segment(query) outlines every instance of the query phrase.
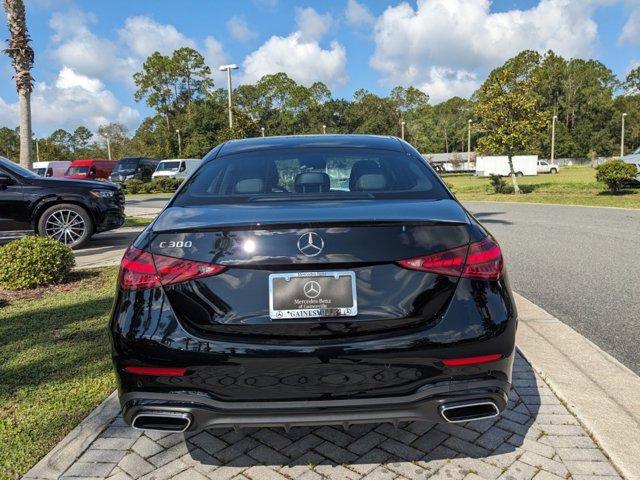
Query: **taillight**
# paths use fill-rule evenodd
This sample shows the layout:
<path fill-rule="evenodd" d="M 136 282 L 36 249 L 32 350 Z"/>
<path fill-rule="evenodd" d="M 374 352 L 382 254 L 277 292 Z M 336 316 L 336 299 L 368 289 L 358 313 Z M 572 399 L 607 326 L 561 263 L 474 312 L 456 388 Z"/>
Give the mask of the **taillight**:
<path fill-rule="evenodd" d="M 482 240 L 471 244 L 467 247 L 461 247 L 425 256 L 404 260 L 397 262 L 402 266 L 410 269 L 461 277 L 496 280 L 502 276 L 504 269 L 504 264 L 500 248 L 489 235 Z"/>
<path fill-rule="evenodd" d="M 421 257 L 398 261 L 403 266 L 410 269 L 438 273 L 445 275 L 460 276 L 463 271 L 468 248 L 469 247 L 465 246 Z"/>
<path fill-rule="evenodd" d="M 186 373 L 186 369 L 182 368 L 151 367 L 127 366 L 122 369 L 126 372 L 141 375 L 166 376 L 182 376 Z"/>
<path fill-rule="evenodd" d="M 181 259 L 154 254 L 130 246 L 125 253 L 121 262 L 119 277 L 119 287 L 124 290 L 138 290 L 176 283 L 216 274 L 222 271 L 225 267 L 200 262 Z"/>

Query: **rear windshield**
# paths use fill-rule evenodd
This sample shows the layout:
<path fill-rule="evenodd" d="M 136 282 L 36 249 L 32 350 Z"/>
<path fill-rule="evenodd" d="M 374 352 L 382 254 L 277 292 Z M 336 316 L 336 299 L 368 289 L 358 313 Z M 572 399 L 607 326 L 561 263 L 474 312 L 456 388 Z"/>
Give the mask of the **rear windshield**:
<path fill-rule="evenodd" d="M 180 166 L 180 161 L 170 161 L 166 162 L 160 162 L 156 170 L 157 171 L 159 172 L 164 171 L 178 171 L 178 170 Z"/>
<path fill-rule="evenodd" d="M 67 169 L 67 171 L 65 175 L 85 175 L 88 171 L 89 167 L 87 166 L 72 166 Z"/>
<path fill-rule="evenodd" d="M 451 198 L 423 161 L 404 153 L 384 150 L 362 149 L 336 149 L 306 148 L 248 152 L 220 157 L 205 164 L 188 182 L 178 194 L 173 204 L 177 206 L 217 203 L 236 203 L 255 201 L 317 199 L 410 198 L 439 199 Z"/>
<path fill-rule="evenodd" d="M 140 159 L 138 158 L 124 158 L 119 160 L 113 170 L 114 173 L 125 172 L 131 172 L 135 171 L 139 163 Z"/>

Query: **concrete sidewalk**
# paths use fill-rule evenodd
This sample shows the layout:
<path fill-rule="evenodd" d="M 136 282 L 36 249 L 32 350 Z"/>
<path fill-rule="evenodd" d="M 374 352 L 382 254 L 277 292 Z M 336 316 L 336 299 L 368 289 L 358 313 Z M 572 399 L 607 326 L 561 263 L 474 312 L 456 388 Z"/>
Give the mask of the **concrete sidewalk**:
<path fill-rule="evenodd" d="M 550 340 L 537 338 L 533 333 L 540 328 L 553 330 L 560 328 L 545 311 L 517 296 L 520 313 L 519 348 L 530 358 L 536 358 L 532 366 L 519 352 L 514 369 L 514 385 L 507 410 L 498 419 L 454 425 L 414 422 L 394 427 L 388 424 L 354 426 L 347 431 L 334 427 L 295 427 L 288 432 L 277 428 L 243 429 L 238 432 L 228 429 L 209 430 L 195 435 L 144 433 L 126 427 L 118 413 L 117 399 L 112 396 L 27 474 L 26 478 L 67 478 L 224 479 L 252 480 L 269 479 L 412 479 L 475 480 L 480 479 L 523 480 L 620 478 L 620 472 L 630 480 L 640 479 L 640 473 L 633 461 L 634 437 L 628 434 L 633 424 L 624 429 L 615 420 L 610 431 L 603 430 L 583 405 L 583 398 L 571 399 L 564 396 L 578 394 L 558 379 L 564 376 L 576 378 L 576 388 L 584 388 L 572 362 L 561 362 L 562 374 L 549 374 L 545 357 L 560 346 L 564 356 L 578 355 L 572 348 L 586 349 L 585 344 L 576 340 L 571 328 Z M 601 353 L 591 349 L 582 354 L 596 357 L 595 364 L 584 364 L 590 377 L 597 378 Z M 591 392 L 593 403 L 601 405 L 601 399 L 618 393 L 613 390 L 606 392 Z M 599 412 L 602 418 L 617 418 L 620 408 Z M 616 377 L 633 389 L 638 377 Z M 628 440 L 624 446 L 610 439 L 614 432 Z M 631 419 L 639 413 L 628 412 Z"/>
<path fill-rule="evenodd" d="M 79 250 L 75 250 L 74 254 L 76 261 L 76 268 L 91 268 L 118 265 L 126 249 L 135 239 L 145 227 L 124 227 L 117 229 L 97 234 L 92 237 L 87 246 Z"/>

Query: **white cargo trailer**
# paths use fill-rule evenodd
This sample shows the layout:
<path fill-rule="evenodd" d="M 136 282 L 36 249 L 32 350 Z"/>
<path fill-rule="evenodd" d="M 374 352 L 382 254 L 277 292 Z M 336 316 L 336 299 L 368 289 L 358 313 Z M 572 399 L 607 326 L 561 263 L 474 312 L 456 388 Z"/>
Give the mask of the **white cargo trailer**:
<path fill-rule="evenodd" d="M 488 176 L 492 174 L 506 176 L 510 174 L 509 162 L 507 156 L 478 156 L 476 159 L 476 175 L 481 176 Z M 530 175 L 537 175 L 537 167 L 538 155 L 523 155 L 512 157 L 514 171 L 517 176 Z"/>

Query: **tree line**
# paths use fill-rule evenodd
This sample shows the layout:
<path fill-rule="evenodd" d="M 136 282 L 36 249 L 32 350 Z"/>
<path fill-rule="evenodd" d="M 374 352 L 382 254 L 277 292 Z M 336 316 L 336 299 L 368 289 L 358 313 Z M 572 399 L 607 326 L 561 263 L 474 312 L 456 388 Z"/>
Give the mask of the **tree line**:
<path fill-rule="evenodd" d="M 387 96 L 380 96 L 363 89 L 357 90 L 352 99 L 335 98 L 329 88 L 321 81 L 308 86 L 299 84 L 284 73 L 266 75 L 254 84 L 239 85 L 233 92 L 234 127 L 230 130 L 227 118 L 227 90 L 214 87 L 209 67 L 200 53 L 190 48 L 181 48 L 168 57 L 157 52 L 146 59 L 140 72 L 134 75 L 136 100 L 147 104 L 156 113 L 144 119 L 133 133 L 118 123 L 101 126 L 95 134 L 82 125 L 70 132 L 60 129 L 37 141 L 40 160 L 106 157 L 108 136 L 113 158 L 132 155 L 159 157 L 201 157 L 217 144 L 228 139 L 261 136 L 263 129 L 266 135 L 329 133 L 361 133 L 400 136 L 401 122 L 405 122 L 405 138 L 422 152 L 464 152 L 467 148 L 467 128 L 471 119 L 472 148 L 488 154 L 535 154 L 549 156 L 551 119 L 557 115 L 555 157 L 578 157 L 615 156 L 619 151 L 621 113 L 627 113 L 624 143 L 627 151 L 638 147 L 640 140 L 640 66 L 621 79 L 602 63 L 596 60 L 566 59 L 552 52 L 523 51 L 492 71 L 479 89 L 468 99 L 454 97 L 434 105 L 430 104 L 428 94 L 413 87 L 395 86 Z M 17 130 L 0 127 L 0 155 L 15 159 L 20 155 Z"/>

